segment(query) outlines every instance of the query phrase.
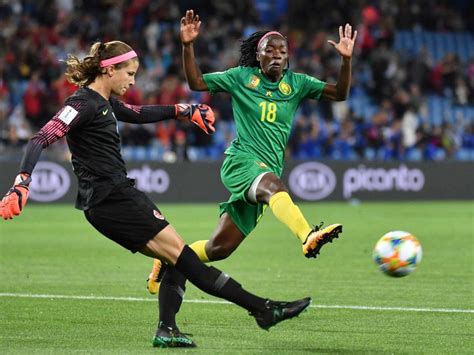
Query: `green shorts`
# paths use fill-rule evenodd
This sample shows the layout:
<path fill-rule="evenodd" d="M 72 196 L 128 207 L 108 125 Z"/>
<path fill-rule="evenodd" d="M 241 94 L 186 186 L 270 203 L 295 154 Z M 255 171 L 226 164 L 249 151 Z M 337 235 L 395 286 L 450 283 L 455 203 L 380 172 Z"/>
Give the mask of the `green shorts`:
<path fill-rule="evenodd" d="M 255 156 L 250 154 L 241 153 L 237 155 L 227 155 L 220 172 L 222 182 L 231 194 L 229 200 L 220 204 L 220 216 L 224 213 L 228 213 L 241 232 L 246 236 L 253 230 L 262 216 L 266 205 L 261 203 L 255 203 L 247 201 L 246 195 L 254 180 L 261 174 L 267 172 L 275 173 L 278 177 L 282 172 L 276 172 Z"/>

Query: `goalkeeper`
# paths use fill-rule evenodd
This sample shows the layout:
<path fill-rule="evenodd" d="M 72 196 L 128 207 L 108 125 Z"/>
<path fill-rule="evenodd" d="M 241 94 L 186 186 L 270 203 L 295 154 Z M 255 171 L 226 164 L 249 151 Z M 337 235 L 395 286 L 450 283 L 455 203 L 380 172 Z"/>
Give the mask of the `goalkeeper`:
<path fill-rule="evenodd" d="M 246 291 L 233 279 L 218 269 L 204 265 L 146 195 L 134 188 L 134 181 L 127 178 L 125 165 L 120 153 L 120 138 L 117 128 L 117 120 L 133 123 L 150 123 L 170 119 L 189 119 L 208 134 L 213 132 L 214 114 L 207 105 L 139 106 L 128 105 L 114 98 L 111 94 L 122 96 L 134 83 L 139 64 L 137 54 L 125 43 L 118 41 L 103 43 L 98 42 L 92 45 L 89 55 L 82 60 L 70 55 L 67 60 L 66 77 L 80 88 L 66 100 L 65 105 L 29 142 L 13 187 L 7 193 L 0 203 L 0 215 L 5 219 L 11 219 L 21 213 L 27 202 L 31 175 L 43 149 L 65 136 L 72 155 L 72 162 L 79 186 L 76 207 L 84 212 L 86 219 L 103 235 L 134 253 L 139 252 L 147 256 L 165 261 L 170 265 L 168 276 L 170 283 L 162 289 L 165 294 L 172 281 L 183 275 L 199 288 L 208 293 L 235 303 L 248 311 L 254 317 L 261 328 L 267 329 L 281 321 L 296 316 L 309 306 L 310 299 L 306 298 L 292 302 L 276 302 L 261 298 Z M 162 347 L 176 346 L 193 348 L 196 344 L 176 327 L 169 327 L 159 323 L 153 342 L 153 346 Z"/>

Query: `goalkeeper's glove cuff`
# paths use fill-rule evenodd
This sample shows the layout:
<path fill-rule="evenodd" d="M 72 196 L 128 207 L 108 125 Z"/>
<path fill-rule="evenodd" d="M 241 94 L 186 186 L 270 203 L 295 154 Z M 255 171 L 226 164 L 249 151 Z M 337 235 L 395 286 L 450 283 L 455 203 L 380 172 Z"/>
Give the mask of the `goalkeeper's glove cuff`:
<path fill-rule="evenodd" d="M 30 174 L 26 173 L 19 173 L 16 177 L 14 181 L 14 186 L 17 185 L 21 185 L 27 187 L 28 187 L 31 182 L 31 179 Z"/>

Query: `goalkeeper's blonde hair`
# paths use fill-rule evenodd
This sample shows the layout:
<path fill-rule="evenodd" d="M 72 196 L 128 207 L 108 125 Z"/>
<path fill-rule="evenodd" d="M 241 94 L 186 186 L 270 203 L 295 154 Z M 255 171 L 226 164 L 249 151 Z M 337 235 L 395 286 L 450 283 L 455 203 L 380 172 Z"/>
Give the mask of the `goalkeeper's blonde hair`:
<path fill-rule="evenodd" d="M 70 82 L 80 87 L 84 87 L 92 83 L 96 78 L 98 76 L 105 73 L 105 69 L 100 67 L 100 61 L 111 58 L 131 51 L 133 49 L 127 44 L 120 41 L 112 41 L 104 43 L 100 42 L 95 42 L 91 47 L 87 56 L 81 60 L 70 53 L 65 61 L 67 66 L 65 74 L 69 82 Z M 128 60 L 114 65 L 118 69 L 128 64 Z M 135 57 L 129 60 L 137 60 Z"/>

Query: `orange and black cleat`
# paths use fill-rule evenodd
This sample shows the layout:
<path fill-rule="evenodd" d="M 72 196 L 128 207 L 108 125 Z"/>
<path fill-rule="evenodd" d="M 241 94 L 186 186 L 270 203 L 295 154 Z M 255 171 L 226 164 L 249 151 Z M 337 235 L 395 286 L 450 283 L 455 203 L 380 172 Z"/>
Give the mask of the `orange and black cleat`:
<path fill-rule="evenodd" d="M 308 258 L 316 258 L 319 253 L 322 246 L 336 238 L 338 238 L 340 233 L 342 233 L 342 224 L 332 224 L 322 229 L 322 222 L 320 226 L 315 226 L 311 232 L 308 235 L 305 242 L 303 244 L 303 254 Z"/>

